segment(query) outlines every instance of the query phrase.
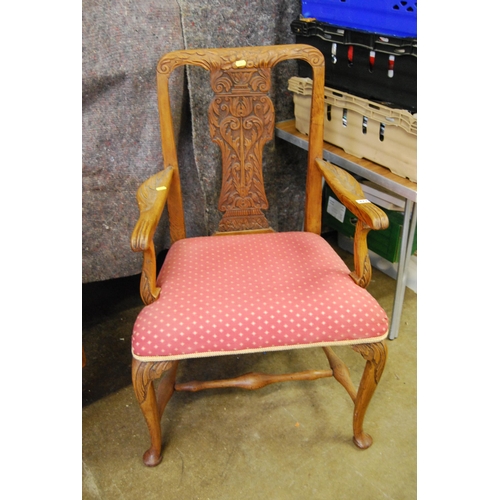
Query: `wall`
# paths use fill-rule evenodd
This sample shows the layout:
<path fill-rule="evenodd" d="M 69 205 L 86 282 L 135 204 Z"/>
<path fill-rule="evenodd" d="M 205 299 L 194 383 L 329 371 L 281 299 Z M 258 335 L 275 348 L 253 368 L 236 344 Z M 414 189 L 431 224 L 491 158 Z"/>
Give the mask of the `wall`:
<path fill-rule="evenodd" d="M 83 104 L 82 281 L 86 283 L 137 274 L 141 269 L 142 256 L 130 251 L 129 238 L 139 214 L 134 194 L 141 183 L 162 168 L 156 97 L 155 67 L 162 54 L 176 49 L 295 43 L 289 23 L 300 14 L 300 0 L 244 1 L 143 0 L 139 2 L 128 0 L 83 0 Z M 209 234 L 216 228 L 220 215 L 216 209 L 217 189 L 220 184 L 220 153 L 208 136 L 206 109 L 211 97 L 207 77 L 200 68 L 189 68 L 186 73 L 177 69 L 171 80 L 174 122 L 176 129 L 188 237 Z M 278 142 L 267 147 L 265 157 L 265 182 L 271 208 L 267 216 L 276 230 L 301 229 L 305 174 L 304 154 Z M 293 117 L 291 97 L 285 89 L 288 78 L 297 73 L 294 63 L 281 63 L 274 85 L 277 121 Z M 168 221 L 164 218 L 160 223 L 155 239 L 157 252 L 169 246 Z M 277 162 L 279 156 L 285 156 L 284 162 Z"/>

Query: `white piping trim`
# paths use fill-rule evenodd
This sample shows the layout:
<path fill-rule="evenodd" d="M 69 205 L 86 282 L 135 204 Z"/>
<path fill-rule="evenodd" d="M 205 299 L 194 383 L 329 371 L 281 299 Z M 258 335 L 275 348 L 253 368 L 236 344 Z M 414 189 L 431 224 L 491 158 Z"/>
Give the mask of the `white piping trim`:
<path fill-rule="evenodd" d="M 144 362 L 153 362 L 170 361 L 188 359 L 204 358 L 228 355 L 240 355 L 250 353 L 264 352 L 281 351 L 312 347 L 338 346 L 347 345 L 367 344 L 379 342 L 387 338 L 388 334 L 388 329 L 386 333 L 378 337 L 372 337 L 368 339 L 350 340 L 329 342 L 325 342 L 280 346 L 275 346 L 263 348 L 238 350 L 232 351 L 218 351 L 197 353 L 166 356 L 146 356 L 142 357 L 136 355 L 132 352 L 133 357 L 139 361 Z"/>

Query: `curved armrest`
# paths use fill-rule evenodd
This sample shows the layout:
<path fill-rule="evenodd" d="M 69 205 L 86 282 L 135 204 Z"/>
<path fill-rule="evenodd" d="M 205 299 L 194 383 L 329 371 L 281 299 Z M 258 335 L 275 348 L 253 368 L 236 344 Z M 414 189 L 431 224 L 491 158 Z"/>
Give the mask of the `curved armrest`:
<path fill-rule="evenodd" d="M 371 277 L 371 266 L 368 253 L 367 236 L 370 230 L 375 230 L 386 229 L 389 225 L 389 221 L 387 216 L 383 210 L 366 200 L 361 186 L 354 177 L 344 170 L 326 161 L 320 159 L 316 159 L 316 164 L 321 172 L 327 183 L 338 198 L 358 219 L 355 232 L 354 241 L 354 259 L 355 271 L 350 274 L 353 279 L 359 286 L 365 287 L 369 284 Z"/>
<path fill-rule="evenodd" d="M 141 286 L 140 290 L 142 299 L 145 304 L 153 303 L 158 297 L 161 289 L 156 286 L 156 257 L 153 239 L 154 234 L 163 211 L 167 198 L 174 170 L 170 165 L 169 167 L 151 177 L 142 184 L 137 192 L 137 201 L 139 206 L 140 214 L 139 219 L 134 228 L 131 238 L 131 249 L 136 252 L 142 251 L 144 255 L 141 279 Z"/>
<path fill-rule="evenodd" d="M 387 216 L 384 211 L 367 200 L 359 183 L 354 177 L 344 170 L 324 160 L 316 159 L 316 164 L 322 173 L 327 183 L 338 198 L 358 219 L 363 221 L 366 225 L 375 230 L 386 229 L 389 225 L 389 221 Z"/>
<path fill-rule="evenodd" d="M 170 165 L 169 167 L 147 179 L 138 189 L 136 198 L 139 206 L 140 214 L 139 219 L 134 228 L 131 238 L 131 246 L 133 251 L 145 251 L 149 246 L 163 211 L 167 198 L 169 189 L 173 174 L 173 169 Z"/>

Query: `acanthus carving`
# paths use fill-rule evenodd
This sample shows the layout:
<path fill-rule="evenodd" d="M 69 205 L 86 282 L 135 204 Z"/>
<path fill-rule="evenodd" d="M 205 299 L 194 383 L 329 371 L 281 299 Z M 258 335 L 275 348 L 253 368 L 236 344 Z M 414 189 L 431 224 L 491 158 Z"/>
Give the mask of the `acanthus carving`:
<path fill-rule="evenodd" d="M 324 58 L 319 50 L 309 45 L 280 45 L 282 46 L 183 50 L 172 52 L 162 57 L 157 67 L 160 88 L 167 85 L 168 77 L 175 68 L 184 65 L 195 65 L 210 71 L 212 88 L 215 94 L 209 113 L 211 139 L 221 147 L 223 168 L 222 189 L 218 208 L 223 213 L 218 232 L 270 229 L 269 223 L 262 211 L 269 207 L 264 190 L 262 167 L 262 154 L 265 143 L 272 139 L 274 127 L 274 109 L 267 94 L 271 87 L 270 69 L 281 61 L 292 59 L 303 59 L 313 66 L 322 67 Z"/>
<path fill-rule="evenodd" d="M 249 92 L 262 94 L 267 93 L 270 89 L 270 68 L 254 68 L 256 69 L 234 70 L 223 71 L 221 70 L 214 70 L 211 75 L 211 84 L 212 88 L 216 94 L 222 94 L 239 93 L 248 94 Z"/>
<path fill-rule="evenodd" d="M 306 60 L 312 66 L 321 66 L 323 62 L 323 55 L 318 49 L 309 45 L 283 45 L 271 47 L 248 47 L 243 50 L 239 48 L 203 49 L 182 50 L 169 53 L 163 56 L 157 66 L 157 72 L 163 74 L 169 74 L 176 68 L 182 65 L 189 64 L 200 66 L 209 71 L 220 69 L 224 71 L 238 67 L 236 63 L 244 59 L 246 68 L 266 67 L 270 68 L 280 62 L 289 59 L 299 59 Z"/>
<path fill-rule="evenodd" d="M 224 214 L 218 228 L 220 232 L 269 228 L 269 224 L 261 210 L 269 208 L 265 192 L 262 171 L 262 155 L 264 144 L 272 138 L 274 126 L 274 111 L 272 103 L 268 96 L 262 92 L 270 89 L 270 75 L 268 67 L 250 70 L 238 70 L 213 73 L 212 86 L 220 91 L 212 101 L 209 111 L 209 121 L 212 140 L 221 147 L 222 159 L 222 185 L 218 208 Z"/>
<path fill-rule="evenodd" d="M 363 288 L 367 288 L 371 280 L 372 272 L 371 263 L 367 254 L 362 261 L 360 268 L 363 270 L 360 277 L 356 271 L 350 272 L 350 276 L 359 287 Z"/>
<path fill-rule="evenodd" d="M 368 252 L 367 239 L 368 233 L 370 232 L 371 228 L 361 220 L 357 220 L 354 242 L 354 257 L 355 271 L 350 273 L 350 275 L 357 285 L 363 288 L 367 287 L 371 280 L 372 274 L 372 268 Z"/>
<path fill-rule="evenodd" d="M 146 305 L 148 305 L 156 301 L 159 296 L 161 290 L 162 289 L 156 286 L 156 256 L 149 251 L 145 251 L 144 254 L 141 278 L 140 289 L 141 298 Z"/>
<path fill-rule="evenodd" d="M 136 396 L 140 404 L 145 401 L 149 385 L 152 381 L 161 377 L 165 372 L 173 367 L 173 361 L 153 362 L 140 362 L 133 358 L 133 382 Z"/>
<path fill-rule="evenodd" d="M 387 357 L 387 347 L 385 341 L 380 342 L 367 344 L 360 344 L 352 345 L 353 350 L 361 354 L 361 355 L 367 362 L 371 363 L 374 369 L 374 381 L 377 385 L 384 370 Z"/>

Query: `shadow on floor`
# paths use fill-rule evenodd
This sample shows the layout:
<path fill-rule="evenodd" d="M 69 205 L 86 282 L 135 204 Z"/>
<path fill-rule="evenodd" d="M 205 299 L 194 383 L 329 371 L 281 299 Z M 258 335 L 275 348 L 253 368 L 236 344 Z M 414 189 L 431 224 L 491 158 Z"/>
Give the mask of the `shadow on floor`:
<path fill-rule="evenodd" d="M 144 306 L 140 296 L 140 274 L 133 276 L 83 284 L 82 289 L 82 341 L 86 359 L 86 364 L 82 372 L 82 406 L 84 407 L 131 384 L 131 359 L 130 345 L 132 332 L 131 328 L 139 312 Z M 161 251 L 157 257 L 157 266 L 159 270 L 166 257 L 166 251 Z"/>
<path fill-rule="evenodd" d="M 143 305 L 139 293 L 140 274 L 135 276 L 82 285 L 82 340 L 86 358 L 86 364 L 82 371 L 82 406 L 88 405 L 131 384 L 130 372 L 131 368 L 130 340 L 131 336 L 130 326 L 132 314 L 137 314 Z"/>

